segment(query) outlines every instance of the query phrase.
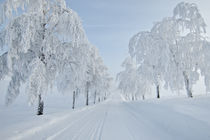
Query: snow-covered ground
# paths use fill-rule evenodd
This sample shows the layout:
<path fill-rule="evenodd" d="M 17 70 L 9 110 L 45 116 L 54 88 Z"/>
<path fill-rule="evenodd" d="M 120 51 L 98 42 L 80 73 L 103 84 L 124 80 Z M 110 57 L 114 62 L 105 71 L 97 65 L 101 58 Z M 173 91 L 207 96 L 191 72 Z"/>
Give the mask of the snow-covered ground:
<path fill-rule="evenodd" d="M 143 101 L 137 101 L 133 102 L 123 101 L 117 94 L 101 104 L 88 106 L 90 107 L 79 108 L 73 111 L 69 107 L 69 110 L 65 108 L 55 109 L 53 111 L 45 113 L 45 115 L 41 116 L 33 115 L 31 110 L 16 107 L 5 109 L 7 108 L 1 108 L 0 115 L 0 139 L 5 140 L 10 139 L 19 140 L 17 139 L 34 140 L 51 140 L 55 139 L 60 140 L 64 139 L 73 140 L 152 140 L 210 140 L 210 96 L 199 96 L 192 99 L 184 98 L 183 97 L 167 99 L 150 99 Z"/>

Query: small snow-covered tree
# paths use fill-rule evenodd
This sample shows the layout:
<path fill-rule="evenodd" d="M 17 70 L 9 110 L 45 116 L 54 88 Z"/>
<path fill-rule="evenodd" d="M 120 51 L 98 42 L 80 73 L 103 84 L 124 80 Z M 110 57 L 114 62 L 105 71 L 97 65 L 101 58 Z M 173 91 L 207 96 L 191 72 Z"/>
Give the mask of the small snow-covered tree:
<path fill-rule="evenodd" d="M 92 97 L 94 98 L 94 102 L 96 102 L 96 96 L 100 96 L 99 97 L 100 99 L 102 95 L 104 97 L 104 99 L 105 99 L 110 89 L 110 84 L 112 80 L 112 79 L 109 75 L 107 70 L 108 70 L 104 64 L 100 56 L 99 55 L 98 51 L 93 45 L 90 50 L 89 57 L 87 64 L 86 77 L 86 87 L 85 91 L 86 95 L 86 105 L 89 105 L 89 101 L 90 97 Z M 103 95 L 101 94 L 105 94 Z"/>
<path fill-rule="evenodd" d="M 56 78 L 56 81 L 58 89 L 64 93 L 69 92 L 67 93 L 72 94 L 73 100 L 72 108 L 75 108 L 76 96 L 76 92 L 78 95 L 78 91 L 82 91 L 84 90 L 86 77 L 87 63 L 88 63 L 87 58 L 89 58 L 89 52 L 90 44 L 86 43 L 80 44 L 79 47 L 73 47 L 73 44 L 69 43 L 65 43 L 66 48 L 65 46 L 64 48 L 66 52 L 69 52 L 69 55 L 63 61 L 63 58 L 61 60 L 59 63 L 59 67 L 63 67 L 62 68 L 60 72 L 59 77 Z M 59 57 L 63 57 L 63 55 L 62 53 Z"/>
<path fill-rule="evenodd" d="M 147 93 L 148 89 L 148 85 L 146 85 L 148 81 L 148 80 L 140 76 L 143 76 L 139 74 L 137 67 L 135 63 L 132 59 L 131 57 L 127 57 L 122 64 L 122 67 L 125 69 L 119 73 L 118 74 L 116 78 L 118 82 L 118 87 L 122 92 L 126 98 L 127 99 L 131 100 L 135 100 L 139 98 L 139 96 L 142 96 L 144 98 L 145 93 Z"/>
<path fill-rule="evenodd" d="M 92 89 L 93 95 L 93 101 L 95 105 L 97 97 L 100 98 L 102 98 L 99 96 L 102 96 L 102 93 L 106 93 L 105 89 L 106 91 L 106 89 L 105 85 L 107 81 L 106 80 L 106 75 L 107 69 L 103 64 L 103 60 L 99 57 L 97 57 L 95 63 L 96 61 L 96 67 L 95 72 L 93 76 L 93 85 Z M 109 90 L 109 87 L 107 87 L 107 90 Z"/>
<path fill-rule="evenodd" d="M 201 71 L 201 75 L 204 76 L 204 81 L 206 88 L 206 92 L 209 93 L 210 91 L 210 71 L 209 73 L 210 67 L 210 62 L 209 64 L 210 56 L 210 42 L 206 40 L 205 40 L 203 44 L 204 44 L 203 47 L 203 59 L 201 59 L 199 63 L 200 67 L 199 67 Z"/>
<path fill-rule="evenodd" d="M 135 82 L 135 79 L 132 78 L 136 78 L 134 74 L 135 71 L 136 73 L 136 70 L 134 70 L 134 65 L 130 57 L 129 57 L 127 58 L 126 58 L 122 64 L 122 67 L 126 68 L 125 69 L 125 70 L 119 73 L 118 74 L 116 78 L 119 83 L 118 87 L 123 93 L 127 99 L 130 99 L 130 96 L 134 99 Z"/>
<path fill-rule="evenodd" d="M 165 65 L 167 64 L 166 60 L 167 62 L 166 56 L 167 58 L 167 49 L 161 37 L 158 35 L 152 32 L 140 32 L 131 38 L 129 45 L 129 51 L 130 55 L 136 59 L 137 63 L 139 66 L 138 68 L 142 75 L 144 75 L 144 78 L 150 81 L 150 83 L 155 85 L 156 87 L 157 94 L 157 98 L 160 98 L 160 92 L 159 90 L 161 81 L 163 76 L 162 76 L 165 70 Z"/>
<path fill-rule="evenodd" d="M 99 77 L 100 77 L 101 81 L 100 79 L 99 82 L 100 84 L 98 85 L 99 97 L 99 98 L 103 98 L 103 100 L 106 100 L 111 93 L 110 94 L 111 90 L 110 92 L 113 82 L 112 84 L 113 78 L 108 74 L 108 70 L 107 67 L 106 67 L 102 65 L 101 68 L 101 72 L 102 72 Z"/>

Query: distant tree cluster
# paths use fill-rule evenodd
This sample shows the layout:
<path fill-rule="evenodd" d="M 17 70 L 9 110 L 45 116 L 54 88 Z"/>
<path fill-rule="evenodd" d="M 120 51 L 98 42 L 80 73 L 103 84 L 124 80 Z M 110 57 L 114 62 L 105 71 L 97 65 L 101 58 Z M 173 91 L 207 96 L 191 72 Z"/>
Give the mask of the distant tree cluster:
<path fill-rule="evenodd" d="M 89 98 L 94 96 L 94 103 L 101 98 L 105 98 L 109 92 L 111 79 L 107 69 L 98 53 L 97 49 L 89 43 L 79 17 L 76 12 L 66 6 L 65 0 L 5 0 L 0 6 L 0 48 L 7 48 L 8 51 L 0 56 L 0 81 L 7 75 L 11 78 L 10 79 L 6 97 L 6 104 L 12 103 L 20 93 L 20 89 L 23 84 L 26 84 L 26 91 L 29 96 L 29 102 L 33 104 L 38 99 L 39 105 L 37 114 L 41 115 L 43 112 L 44 101 L 43 103 L 42 95 L 47 93 L 48 88 L 56 86 L 62 93 L 67 91 L 73 95 L 73 103 L 72 108 L 74 108 L 76 95 L 84 93 L 86 100 L 86 105 L 89 105 Z"/>
<path fill-rule="evenodd" d="M 129 46 L 129 52 L 130 56 L 126 58 L 122 66 L 126 69 L 118 74 L 117 79 L 119 82 L 119 87 L 125 95 L 126 97 L 134 99 L 142 97 L 151 90 L 151 86 L 155 85 L 157 93 L 157 98 L 160 98 L 160 84 L 161 82 L 165 84 L 164 86 L 167 90 L 169 88 L 173 91 L 177 91 L 181 90 L 185 88 L 187 92 L 187 97 L 193 97 L 192 90 L 192 86 L 199 80 L 200 76 L 204 76 L 207 93 L 210 89 L 210 44 L 206 35 L 206 25 L 196 5 L 197 4 L 181 2 L 175 8 L 172 17 L 165 18 L 161 21 L 156 23 L 150 31 L 146 31 L 140 32 L 135 35 L 130 39 Z"/>

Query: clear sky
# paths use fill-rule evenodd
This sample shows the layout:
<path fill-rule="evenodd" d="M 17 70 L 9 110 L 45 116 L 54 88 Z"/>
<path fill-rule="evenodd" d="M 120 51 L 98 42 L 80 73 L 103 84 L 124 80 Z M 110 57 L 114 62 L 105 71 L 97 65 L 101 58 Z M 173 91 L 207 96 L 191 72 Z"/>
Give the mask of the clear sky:
<path fill-rule="evenodd" d="M 82 19 L 84 28 L 91 43 L 95 45 L 98 49 L 105 63 L 108 67 L 112 76 L 114 76 L 122 69 L 121 64 L 122 62 L 128 54 L 128 44 L 129 40 L 134 34 L 144 30 L 148 30 L 152 27 L 155 22 L 159 21 L 168 16 L 172 16 L 174 6 L 184 0 L 67 0 L 69 7 L 76 11 Z M 192 2 L 197 4 L 208 26 L 207 31 L 210 36 L 210 0 L 187 0 L 188 2 Z"/>

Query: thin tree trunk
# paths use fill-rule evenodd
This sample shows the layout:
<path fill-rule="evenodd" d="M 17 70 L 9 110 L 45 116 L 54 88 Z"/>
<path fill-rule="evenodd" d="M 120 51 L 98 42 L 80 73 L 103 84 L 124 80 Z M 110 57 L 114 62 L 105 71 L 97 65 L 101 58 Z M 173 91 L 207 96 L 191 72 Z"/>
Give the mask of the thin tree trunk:
<path fill-rule="evenodd" d="M 99 96 L 98 101 L 100 104 L 100 98 Z"/>
<path fill-rule="evenodd" d="M 106 91 L 105 93 L 104 100 L 106 100 Z"/>
<path fill-rule="evenodd" d="M 94 97 L 94 105 L 96 102 L 96 92 L 95 90 Z"/>
<path fill-rule="evenodd" d="M 160 96 L 159 85 L 156 86 L 157 93 L 157 97 L 159 100 Z"/>
<path fill-rule="evenodd" d="M 189 79 L 186 73 L 184 71 L 183 74 L 185 82 L 185 86 L 187 93 L 188 97 L 190 98 L 194 97 L 192 95 L 192 91 L 191 91 L 189 83 Z"/>
<path fill-rule="evenodd" d="M 132 101 L 134 101 L 134 95 L 132 95 Z"/>
<path fill-rule="evenodd" d="M 75 90 L 74 92 L 73 90 L 73 100 L 72 109 L 76 108 L 75 107 L 76 94 Z"/>
<path fill-rule="evenodd" d="M 142 94 L 142 100 L 146 99 L 145 98 L 144 94 L 143 96 Z"/>
<path fill-rule="evenodd" d="M 38 110 L 37 115 L 43 115 L 44 103 L 41 98 L 41 94 L 39 94 L 38 101 Z"/>
<path fill-rule="evenodd" d="M 90 105 L 89 104 L 89 91 L 87 89 L 86 98 L 86 106 Z"/>
<path fill-rule="evenodd" d="M 87 82 L 86 85 L 86 106 L 90 105 L 89 104 L 89 82 Z"/>

